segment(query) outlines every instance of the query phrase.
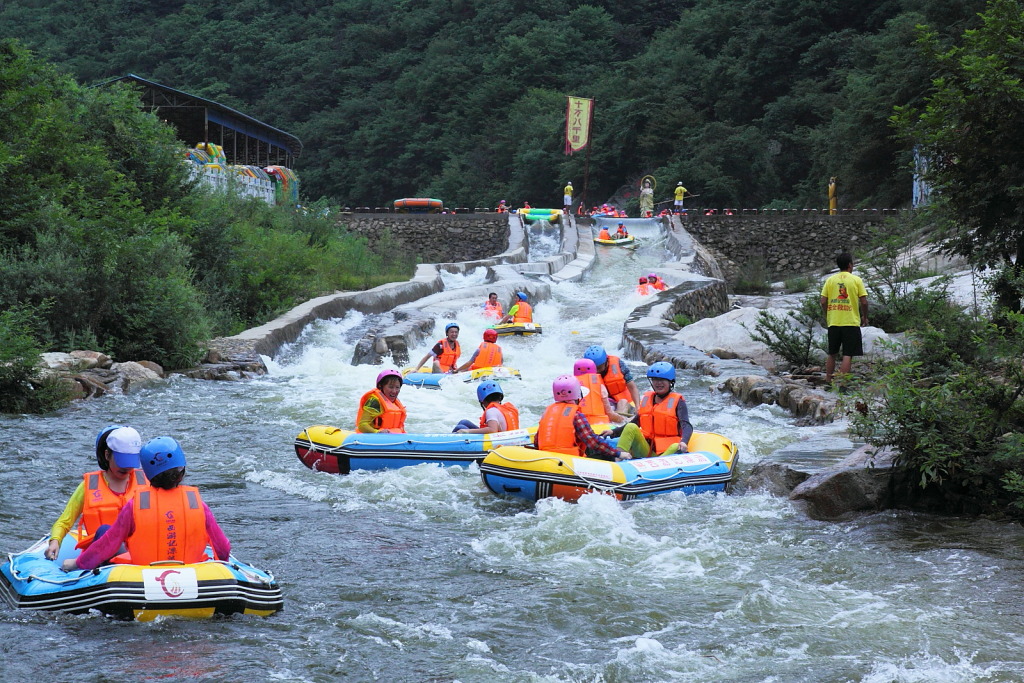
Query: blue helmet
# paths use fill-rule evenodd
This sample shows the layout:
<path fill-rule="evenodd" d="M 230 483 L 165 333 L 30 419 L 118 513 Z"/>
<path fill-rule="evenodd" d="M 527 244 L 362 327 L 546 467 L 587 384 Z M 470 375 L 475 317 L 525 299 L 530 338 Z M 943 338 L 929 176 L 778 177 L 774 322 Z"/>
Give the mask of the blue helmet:
<path fill-rule="evenodd" d="M 528 295 L 526 293 L 522 292 L 517 292 L 517 296 L 519 300 L 525 301 L 528 299 Z"/>
<path fill-rule="evenodd" d="M 675 368 L 671 363 L 664 361 L 653 363 L 648 369 L 646 375 L 649 378 L 659 378 L 674 382 L 676 378 L 676 372 Z"/>
<path fill-rule="evenodd" d="M 483 403 L 486 398 L 491 395 L 497 393 L 503 397 L 504 393 L 499 383 L 495 381 L 483 381 L 477 388 L 477 397 L 479 402 Z"/>
<path fill-rule="evenodd" d="M 455 322 L 450 322 L 452 323 L 448 323 L 445 327 L 445 333 L 447 334 L 448 331 L 453 328 L 458 329 L 460 329 L 459 325 Z"/>
<path fill-rule="evenodd" d="M 590 359 L 598 366 L 606 363 L 608 359 L 608 354 L 601 345 L 592 345 L 585 350 L 583 354 L 583 358 Z"/>
<path fill-rule="evenodd" d="M 140 453 L 142 469 L 149 480 L 162 473 L 173 468 L 186 466 L 186 458 L 180 446 L 176 440 L 170 437 L 163 436 L 152 439 L 143 446 Z"/>

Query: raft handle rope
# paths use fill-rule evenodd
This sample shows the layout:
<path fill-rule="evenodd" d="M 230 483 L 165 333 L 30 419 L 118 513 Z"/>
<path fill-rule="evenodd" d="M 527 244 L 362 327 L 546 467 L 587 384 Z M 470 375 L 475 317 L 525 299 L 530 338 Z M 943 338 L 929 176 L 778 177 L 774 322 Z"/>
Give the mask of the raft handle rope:
<path fill-rule="evenodd" d="M 585 476 L 578 473 L 571 465 L 561 458 L 556 456 L 539 456 L 535 458 L 525 459 L 520 458 L 514 459 L 510 458 L 492 449 L 490 453 L 510 462 L 521 463 L 534 462 L 538 462 L 546 460 L 554 460 L 562 467 L 568 470 L 575 476 L 581 479 L 590 487 L 605 493 L 610 493 L 623 486 L 627 483 L 614 483 L 610 485 L 590 480 Z"/>

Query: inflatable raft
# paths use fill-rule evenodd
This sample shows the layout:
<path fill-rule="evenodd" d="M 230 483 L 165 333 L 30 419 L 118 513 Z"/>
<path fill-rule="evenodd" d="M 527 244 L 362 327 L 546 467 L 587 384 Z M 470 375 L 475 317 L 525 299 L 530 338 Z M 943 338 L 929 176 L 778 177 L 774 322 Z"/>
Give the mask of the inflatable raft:
<path fill-rule="evenodd" d="M 417 372 L 412 368 L 408 368 L 402 371 L 404 384 L 421 388 L 441 389 L 443 383 L 468 383 L 492 380 L 522 379 L 520 371 L 514 368 L 503 366 L 494 366 L 471 370 L 459 373 L 447 373 Z"/>
<path fill-rule="evenodd" d="M 267 616 L 283 609 L 283 595 L 272 575 L 232 557 L 226 562 L 212 560 L 193 564 L 174 562 L 140 565 L 120 563 L 104 565 L 94 570 L 65 573 L 60 567 L 61 561 L 79 556 L 76 533 L 72 532 L 64 539 L 57 559 L 53 561 L 44 558 L 49 538 L 43 538 L 25 551 L 8 555 L 8 559 L 0 568 L 0 594 L 12 608 L 81 613 L 96 610 L 113 617 L 149 621 L 162 616 L 193 618 L 209 618 L 215 615 L 243 614 Z"/>
<path fill-rule="evenodd" d="M 443 207 L 443 201 L 438 199 L 430 198 L 402 198 L 394 201 L 394 208 L 402 213 L 439 213 Z"/>
<path fill-rule="evenodd" d="M 598 244 L 614 246 L 625 246 L 633 244 L 635 241 L 635 236 L 629 235 L 622 238 L 603 239 L 595 237 L 593 241 Z"/>
<path fill-rule="evenodd" d="M 500 495 L 518 497 L 533 501 L 548 497 L 555 497 L 575 502 L 584 494 L 595 491 L 605 492 L 625 501 L 673 491 L 686 493 L 725 492 L 730 486 L 738 459 L 738 448 L 724 436 L 707 432 L 695 432 L 689 442 L 689 452 L 643 459 L 613 462 L 515 446 L 505 446 L 494 449 L 480 464 L 481 477 L 489 490 Z"/>
<path fill-rule="evenodd" d="M 532 208 L 528 209 L 523 209 L 518 212 L 525 221 L 530 222 L 546 220 L 551 223 L 556 223 L 564 212 L 560 209 L 547 209 Z"/>
<path fill-rule="evenodd" d="M 504 446 L 525 445 L 533 441 L 529 429 L 523 429 L 487 434 L 395 434 L 384 433 L 365 434 L 330 426 L 316 425 L 307 428 L 296 437 L 294 445 L 298 458 L 312 470 L 338 474 L 347 474 L 353 470 L 385 470 L 426 463 L 446 465 L 467 465 L 482 460 L 490 450 Z"/>
<path fill-rule="evenodd" d="M 517 323 L 512 322 L 490 326 L 495 330 L 499 336 L 506 336 L 510 335 L 521 336 L 529 336 L 542 333 L 542 327 L 540 324 L 531 322 L 527 323 Z"/>

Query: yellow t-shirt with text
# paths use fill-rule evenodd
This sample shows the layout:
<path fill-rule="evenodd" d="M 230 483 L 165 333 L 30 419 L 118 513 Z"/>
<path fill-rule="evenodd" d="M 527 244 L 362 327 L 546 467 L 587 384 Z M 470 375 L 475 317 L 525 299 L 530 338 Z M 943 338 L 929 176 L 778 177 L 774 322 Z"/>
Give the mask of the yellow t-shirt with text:
<path fill-rule="evenodd" d="M 827 298 L 827 323 L 828 327 L 837 326 L 861 326 L 860 305 L 860 297 L 866 296 L 866 290 L 860 277 L 846 271 L 841 271 L 827 278 L 820 295 Z"/>
<path fill-rule="evenodd" d="M 685 192 L 686 192 L 686 188 L 678 185 L 675 189 L 674 194 L 675 200 L 683 200 Z"/>

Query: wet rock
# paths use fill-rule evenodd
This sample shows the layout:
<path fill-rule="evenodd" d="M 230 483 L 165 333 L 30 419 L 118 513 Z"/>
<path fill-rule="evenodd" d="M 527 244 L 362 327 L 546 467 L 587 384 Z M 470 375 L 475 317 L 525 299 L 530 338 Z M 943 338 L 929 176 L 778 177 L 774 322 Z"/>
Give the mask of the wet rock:
<path fill-rule="evenodd" d="M 755 465 L 742 483 L 742 489 L 746 491 L 760 491 L 776 497 L 789 497 L 795 488 L 810 477 L 808 473 L 796 470 L 784 464 L 775 462 L 762 462 Z"/>
<path fill-rule="evenodd" d="M 103 368 L 104 369 L 110 368 L 112 361 L 109 356 L 100 352 L 84 350 L 75 350 L 70 352 L 71 356 L 81 362 L 81 369 Z"/>
<path fill-rule="evenodd" d="M 727 378 L 719 388 L 736 396 L 741 402 L 753 405 L 766 404 L 775 404 L 788 410 L 794 415 L 810 423 L 821 423 L 833 420 L 836 416 L 838 398 L 834 395 L 811 386 L 806 380 L 797 380 L 768 375 L 738 375 Z"/>
<path fill-rule="evenodd" d="M 103 396 L 108 392 L 108 385 L 91 373 L 86 372 L 74 375 L 71 379 L 79 385 L 82 395 L 77 398 L 87 398 Z"/>
<path fill-rule="evenodd" d="M 152 371 L 158 375 L 161 378 L 165 377 L 165 373 L 163 367 L 156 363 L 151 361 L 145 360 L 140 360 L 142 361 L 137 361 L 139 365 Z"/>
<path fill-rule="evenodd" d="M 808 515 L 814 519 L 831 520 L 848 517 L 856 513 L 877 511 L 891 506 L 891 485 L 896 469 L 893 464 L 894 454 L 890 449 L 878 450 L 869 446 L 864 446 L 830 469 L 813 475 L 796 487 L 790 495 L 790 500 L 802 502 Z"/>
<path fill-rule="evenodd" d="M 115 363 L 111 366 L 111 370 L 122 376 L 127 384 L 124 390 L 130 390 L 132 387 L 152 382 L 161 379 L 161 375 L 146 367 L 137 362 L 132 361 L 128 361 L 123 363 Z"/>

